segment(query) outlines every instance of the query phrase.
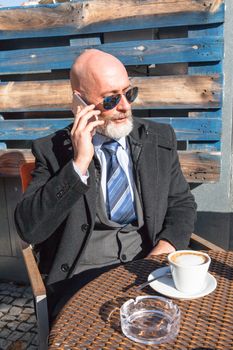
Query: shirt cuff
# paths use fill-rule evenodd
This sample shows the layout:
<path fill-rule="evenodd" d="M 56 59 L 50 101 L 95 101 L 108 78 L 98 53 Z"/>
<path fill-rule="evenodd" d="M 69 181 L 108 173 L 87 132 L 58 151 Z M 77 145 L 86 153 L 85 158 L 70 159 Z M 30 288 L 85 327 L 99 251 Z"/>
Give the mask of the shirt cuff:
<path fill-rule="evenodd" d="M 73 160 L 72 164 L 73 162 L 73 166 L 76 173 L 77 173 L 84 184 L 87 185 L 87 181 L 89 177 L 89 173 L 88 169 L 85 175 L 82 174 L 80 170 L 74 162 Z"/>

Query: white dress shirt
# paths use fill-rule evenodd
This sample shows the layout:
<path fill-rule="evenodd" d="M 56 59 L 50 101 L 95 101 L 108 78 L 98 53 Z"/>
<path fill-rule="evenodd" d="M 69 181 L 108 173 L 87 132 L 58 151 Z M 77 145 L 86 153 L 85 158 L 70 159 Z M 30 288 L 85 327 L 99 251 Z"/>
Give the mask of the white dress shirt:
<path fill-rule="evenodd" d="M 119 163 L 125 172 L 128 180 L 132 199 L 134 202 L 134 196 L 133 187 L 134 183 L 133 176 L 133 167 L 128 147 L 127 148 L 126 137 L 121 138 L 116 140 L 119 144 L 116 155 Z M 93 143 L 95 150 L 96 155 L 100 163 L 101 167 L 101 186 L 104 198 L 106 202 L 106 187 L 107 167 L 105 154 L 101 148 L 103 143 L 112 140 L 107 137 L 98 133 L 96 133 L 93 138 Z M 74 168 L 80 177 L 82 181 L 86 184 L 89 176 L 89 173 L 82 175 L 80 171 L 73 161 Z"/>

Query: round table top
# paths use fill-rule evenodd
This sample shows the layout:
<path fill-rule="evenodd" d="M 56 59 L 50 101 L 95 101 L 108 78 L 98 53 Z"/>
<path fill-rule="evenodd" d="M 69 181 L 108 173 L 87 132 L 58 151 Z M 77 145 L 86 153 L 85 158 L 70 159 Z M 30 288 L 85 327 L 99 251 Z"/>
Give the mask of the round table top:
<path fill-rule="evenodd" d="M 121 331 L 119 309 L 124 302 L 139 295 L 160 295 L 149 286 L 137 293 L 135 287 L 147 280 L 148 275 L 154 270 L 167 264 L 166 256 L 162 255 L 152 259 L 138 260 L 115 268 L 103 274 L 85 286 L 72 297 L 59 314 L 51 330 L 49 340 L 49 349 L 89 349 L 155 349 L 155 346 L 145 345 L 134 342 L 125 337 Z M 191 300 L 173 300 L 179 307 L 181 311 L 181 324 L 179 333 L 176 339 L 167 344 L 156 345 L 156 349 L 171 349 L 182 350 L 191 349 L 195 350 L 216 349 L 232 350 L 233 337 L 233 252 L 219 252 L 209 251 L 212 260 L 209 272 L 216 278 L 218 285 L 214 292 L 204 297 Z"/>

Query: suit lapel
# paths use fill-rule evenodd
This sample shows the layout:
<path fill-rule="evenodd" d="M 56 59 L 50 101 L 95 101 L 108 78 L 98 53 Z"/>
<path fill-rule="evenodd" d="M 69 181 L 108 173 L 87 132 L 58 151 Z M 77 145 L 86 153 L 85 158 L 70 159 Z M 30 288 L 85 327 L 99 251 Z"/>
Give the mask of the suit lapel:
<path fill-rule="evenodd" d="M 140 124 L 135 120 L 135 126 L 132 132 L 129 137 L 129 141 L 131 149 L 132 154 L 132 158 L 135 170 L 136 183 L 141 199 L 143 207 L 144 216 L 144 220 L 147 226 L 154 227 L 155 222 L 158 211 L 158 174 L 158 138 L 156 134 L 151 134 L 149 129 L 147 129 L 147 125 Z"/>
<path fill-rule="evenodd" d="M 100 183 L 98 186 L 98 184 L 100 177 L 97 173 L 98 171 L 99 170 L 95 168 L 95 164 L 93 159 L 90 164 L 88 169 L 89 173 L 89 186 L 90 186 L 88 190 L 85 194 L 86 203 L 89 210 L 89 213 L 91 218 L 91 222 L 93 223 L 95 222 L 96 210 L 96 204 L 97 190 L 97 186 L 99 187 Z"/>

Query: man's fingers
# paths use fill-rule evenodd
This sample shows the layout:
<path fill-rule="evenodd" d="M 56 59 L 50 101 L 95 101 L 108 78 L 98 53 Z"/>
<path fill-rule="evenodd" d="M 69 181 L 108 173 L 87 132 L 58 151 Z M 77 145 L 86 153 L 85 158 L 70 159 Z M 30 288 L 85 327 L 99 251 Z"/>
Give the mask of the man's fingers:
<path fill-rule="evenodd" d="M 78 117 L 81 118 L 87 114 L 88 113 L 92 111 L 94 111 L 95 105 L 93 104 L 89 105 L 85 106 L 87 107 L 80 107 L 79 105 L 80 109 L 80 110 L 78 114 Z"/>
<path fill-rule="evenodd" d="M 88 112 L 94 109 L 95 105 L 93 104 L 91 105 L 89 105 L 85 107 L 82 107 L 78 105 L 77 107 L 76 105 L 76 110 L 75 114 L 73 111 L 74 115 L 74 123 L 77 124 L 77 122 L 80 118 L 81 117 L 87 113 Z"/>
<path fill-rule="evenodd" d="M 80 118 L 81 107 L 79 105 L 77 108 L 77 112 L 76 112 L 74 120 L 73 125 L 71 132 L 76 129 L 78 122 Z"/>
<path fill-rule="evenodd" d="M 84 120 L 88 120 L 90 115 L 92 116 L 94 111 L 94 115 L 100 113 L 97 111 L 95 111 L 92 109 L 96 106 L 92 105 L 90 105 L 83 108 L 82 109 L 79 105 L 77 108 L 77 112 L 75 116 L 71 132 L 72 135 L 78 127 L 81 119 L 84 118 Z M 81 126 L 82 128 L 82 125 Z"/>
<path fill-rule="evenodd" d="M 100 111 L 98 110 L 91 110 L 85 114 L 81 116 L 80 116 L 78 123 L 76 127 L 76 129 L 82 130 L 83 129 L 86 127 L 88 123 L 91 123 L 96 120 L 96 118 L 100 113 Z M 81 111 L 80 114 L 81 115 Z"/>
<path fill-rule="evenodd" d="M 88 124 L 85 130 L 91 132 L 97 127 L 103 125 L 104 123 L 105 122 L 101 120 L 97 120 L 89 123 Z"/>
<path fill-rule="evenodd" d="M 79 137 L 89 134 L 92 134 L 92 131 L 96 129 L 96 127 L 100 126 L 104 124 L 104 121 L 102 120 L 94 120 L 96 121 L 92 121 L 85 126 L 87 127 L 80 129 L 82 128 L 78 128 L 73 132 L 73 137 L 75 137 L 74 135 L 79 135 Z"/>

